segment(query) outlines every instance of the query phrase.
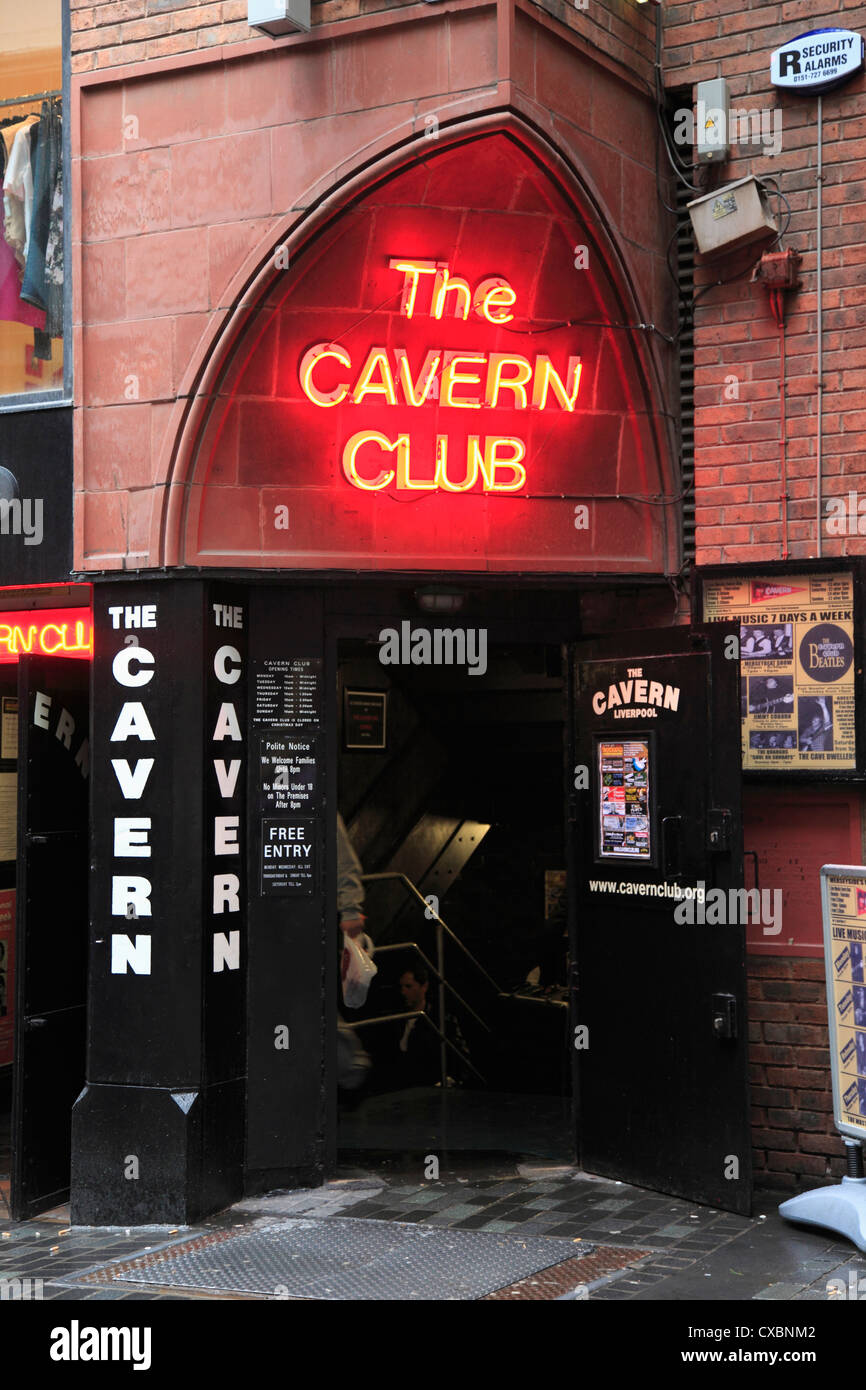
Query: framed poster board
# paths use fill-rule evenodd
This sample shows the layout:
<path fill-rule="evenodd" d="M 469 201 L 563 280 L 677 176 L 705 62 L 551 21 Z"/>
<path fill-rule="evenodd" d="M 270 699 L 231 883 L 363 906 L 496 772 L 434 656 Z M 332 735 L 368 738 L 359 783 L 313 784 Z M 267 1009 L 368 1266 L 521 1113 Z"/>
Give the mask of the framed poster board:
<path fill-rule="evenodd" d="M 343 745 L 345 751 L 375 750 L 380 751 L 387 747 L 387 691 L 382 691 L 346 688 L 344 692 L 343 727 Z"/>
<path fill-rule="evenodd" d="M 824 865 L 820 871 L 830 1045 L 830 1057 L 835 1123 L 841 1134 L 862 1140 L 866 1139 L 866 866 Z"/>
<path fill-rule="evenodd" d="M 703 620 L 738 622 L 741 689 L 742 760 L 743 772 L 851 773 L 856 771 L 854 575 L 851 570 L 823 571 L 758 576 L 735 573 L 725 577 L 703 576 Z"/>
<path fill-rule="evenodd" d="M 655 863 L 655 836 L 653 820 L 653 800 L 655 767 L 652 732 L 627 738 L 614 734 L 594 735 L 596 804 L 596 862 L 618 860 L 651 865 Z"/>

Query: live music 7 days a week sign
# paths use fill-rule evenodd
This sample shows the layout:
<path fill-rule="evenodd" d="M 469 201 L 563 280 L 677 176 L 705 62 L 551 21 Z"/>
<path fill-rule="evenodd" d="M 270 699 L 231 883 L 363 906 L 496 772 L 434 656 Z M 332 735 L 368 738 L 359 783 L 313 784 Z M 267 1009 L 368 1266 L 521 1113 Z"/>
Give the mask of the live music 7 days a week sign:
<path fill-rule="evenodd" d="M 744 770 L 758 771 L 855 769 L 855 682 L 853 599 L 853 576 L 849 573 L 829 573 L 704 580 L 704 621 L 738 621 L 740 629 L 741 708 Z"/>

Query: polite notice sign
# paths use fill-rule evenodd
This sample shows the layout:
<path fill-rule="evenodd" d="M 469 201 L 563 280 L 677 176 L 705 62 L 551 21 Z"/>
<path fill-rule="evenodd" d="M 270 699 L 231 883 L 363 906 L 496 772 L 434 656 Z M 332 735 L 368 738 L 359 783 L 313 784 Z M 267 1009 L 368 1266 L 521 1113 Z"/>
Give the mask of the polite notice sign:
<path fill-rule="evenodd" d="M 756 771 L 811 770 L 821 771 L 855 769 L 855 689 L 853 579 L 849 572 L 764 578 L 707 579 L 704 583 L 704 621 L 733 621 L 740 624 L 740 671 L 743 769 Z"/>
<path fill-rule="evenodd" d="M 262 851 L 261 882 L 263 895 L 301 894 L 310 896 L 315 890 L 318 822 L 316 818 L 263 817 L 262 822 Z"/>
<path fill-rule="evenodd" d="M 863 965 L 866 952 L 866 867 L 826 865 L 821 868 L 821 886 L 832 1080 L 835 1124 L 842 1134 L 862 1139 L 866 1136 L 866 972 Z"/>
<path fill-rule="evenodd" d="M 862 68 L 864 60 L 864 40 L 859 34 L 841 28 L 825 28 L 808 32 L 791 40 L 771 54 L 771 82 L 774 86 L 806 93 L 817 93 L 828 89 L 844 81 Z"/>
<path fill-rule="evenodd" d="M 297 812 L 310 812 L 316 803 L 318 784 L 317 740 L 315 736 L 303 731 L 299 734 L 261 733 L 259 739 L 259 781 L 260 802 L 262 811 Z"/>

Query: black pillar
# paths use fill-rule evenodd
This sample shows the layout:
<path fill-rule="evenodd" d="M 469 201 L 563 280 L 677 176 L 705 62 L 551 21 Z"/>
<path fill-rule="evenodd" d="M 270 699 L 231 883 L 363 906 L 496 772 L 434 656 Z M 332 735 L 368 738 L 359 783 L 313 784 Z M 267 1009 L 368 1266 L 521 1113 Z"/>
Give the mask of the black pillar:
<path fill-rule="evenodd" d="M 245 1184 L 248 1192 L 321 1181 L 335 1162 L 335 1102 L 332 1084 L 336 1035 L 336 969 L 338 938 L 334 903 L 326 891 L 325 855 L 334 856 L 335 811 L 325 818 L 326 727 L 332 708 L 326 693 L 335 689 L 335 676 L 324 663 L 322 591 L 261 586 L 250 591 L 249 922 L 249 1002 L 247 1139 Z M 293 850 L 288 860 L 273 852 L 282 845 Z"/>
<path fill-rule="evenodd" d="M 221 583 L 168 579 L 164 581 L 96 584 L 94 595 L 91 922 L 88 1015 L 87 1083 L 73 1110 L 71 1217 L 76 1224 L 191 1223 L 242 1194 L 245 1098 L 247 609 L 244 592 Z"/>

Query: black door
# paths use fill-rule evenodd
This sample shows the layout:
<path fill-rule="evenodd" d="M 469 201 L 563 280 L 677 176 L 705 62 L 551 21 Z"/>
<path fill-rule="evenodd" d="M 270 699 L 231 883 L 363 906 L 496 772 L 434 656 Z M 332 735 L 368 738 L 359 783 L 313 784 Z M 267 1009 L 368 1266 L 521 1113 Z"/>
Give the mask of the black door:
<path fill-rule="evenodd" d="M 69 1192 L 71 1108 L 84 1083 L 87 920 L 89 663 L 76 659 L 27 657 L 19 665 L 18 821 L 15 1048 L 13 1092 L 11 1209 L 14 1219 L 25 1219 L 64 1201 Z"/>
<path fill-rule="evenodd" d="M 751 1180 L 746 1017 L 745 914 L 757 905 L 731 890 L 742 888 L 739 663 L 726 655 L 725 638 L 736 629 L 715 625 L 630 634 L 580 645 L 574 652 L 573 947 L 576 966 L 573 992 L 578 1144 L 582 1165 L 590 1171 L 742 1213 L 750 1211 Z"/>

